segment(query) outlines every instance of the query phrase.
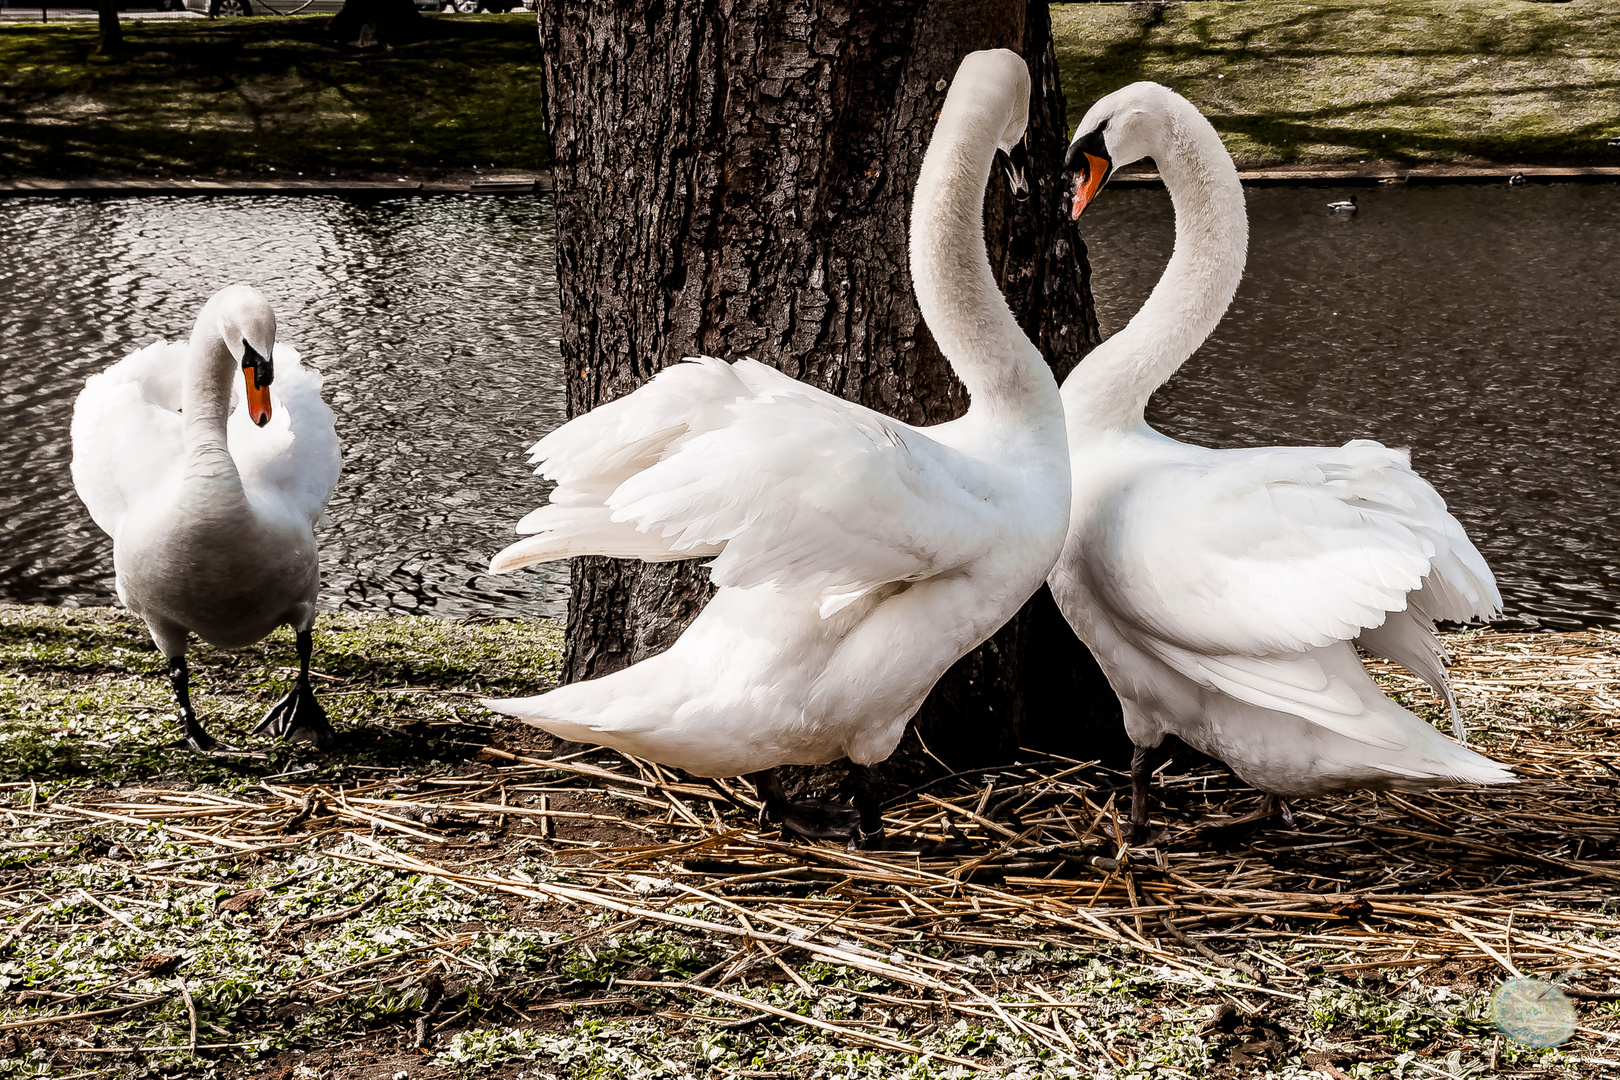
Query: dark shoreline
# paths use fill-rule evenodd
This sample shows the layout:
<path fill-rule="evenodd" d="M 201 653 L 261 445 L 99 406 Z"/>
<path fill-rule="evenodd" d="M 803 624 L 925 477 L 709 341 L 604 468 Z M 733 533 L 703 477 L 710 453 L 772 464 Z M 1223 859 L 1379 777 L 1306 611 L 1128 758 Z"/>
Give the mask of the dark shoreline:
<path fill-rule="evenodd" d="M 527 194 L 551 191 L 552 181 L 549 172 L 514 172 L 506 174 L 478 175 L 451 175 L 433 179 L 398 178 L 397 173 L 375 173 L 370 176 L 326 179 L 270 179 L 259 177 L 177 178 L 25 178 L 0 180 L 0 198 L 49 195 L 72 196 L 95 195 L 123 196 L 138 195 L 210 194 L 247 195 L 300 194 L 389 195 L 464 193 L 481 194 Z"/>
<path fill-rule="evenodd" d="M 110 196 L 198 194 L 266 195 L 283 194 L 407 195 L 416 194 L 532 194 L 552 191 L 552 178 L 548 172 L 482 176 L 449 176 L 429 180 L 399 179 L 387 174 L 327 180 L 269 179 L 255 177 L 192 179 L 114 178 L 28 178 L 0 180 L 0 197 L 105 195 Z M 1253 186 L 1345 186 L 1387 184 L 1474 184 L 1505 183 L 1517 174 L 1532 183 L 1610 183 L 1620 181 L 1620 166 L 1565 167 L 1530 165 L 1403 165 L 1387 163 L 1239 167 L 1241 182 Z M 1156 186 L 1161 182 L 1155 170 L 1123 170 L 1110 181 L 1114 186 Z"/>

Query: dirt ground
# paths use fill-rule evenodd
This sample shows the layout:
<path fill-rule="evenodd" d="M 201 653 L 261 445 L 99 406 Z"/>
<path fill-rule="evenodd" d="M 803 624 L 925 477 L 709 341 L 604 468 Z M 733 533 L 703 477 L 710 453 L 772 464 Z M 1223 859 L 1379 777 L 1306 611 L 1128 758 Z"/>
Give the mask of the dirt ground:
<path fill-rule="evenodd" d="M 1457 636 L 1455 677 L 1478 745 L 1520 771 L 1515 788 L 1311 800 L 1295 808 L 1295 824 L 1228 825 L 1258 799 L 1221 768 L 1183 755 L 1161 773 L 1154 835 L 1141 847 L 1120 843 L 1122 775 L 1100 765 L 1038 755 L 961 775 L 909 765 L 891 776 L 887 850 L 855 853 L 762 830 L 745 785 L 692 781 L 606 751 L 570 752 L 523 726 L 493 723 L 476 698 L 544 684 L 555 664 L 555 627 L 334 616 L 318 657 L 323 696 L 344 739 L 319 759 L 244 735 L 284 686 L 290 643 L 195 660 L 202 717 L 241 752 L 204 758 L 155 749 L 171 723 L 156 659 L 121 613 L 0 607 L 0 739 L 10 748 L 0 810 L 0 1076 L 529 1077 L 1100 1077 L 1319 1078 L 1603 1075 L 1618 1065 L 1620 957 L 1607 943 L 1620 923 L 1620 826 L 1611 809 L 1620 773 L 1620 634 Z M 1514 973 L 1562 981 L 1577 1027 L 1562 1045 L 1541 1049 L 1503 1034 L 1491 999 Z M 1409 678 L 1378 668 L 1388 690 L 1443 723 L 1435 702 Z"/>

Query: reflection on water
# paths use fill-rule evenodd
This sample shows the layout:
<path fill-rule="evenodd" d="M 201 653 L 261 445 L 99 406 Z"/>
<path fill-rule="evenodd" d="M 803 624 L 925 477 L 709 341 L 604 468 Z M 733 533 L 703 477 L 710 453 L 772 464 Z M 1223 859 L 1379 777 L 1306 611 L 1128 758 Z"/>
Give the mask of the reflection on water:
<path fill-rule="evenodd" d="M 283 332 L 325 376 L 344 445 L 344 474 L 320 533 L 328 605 L 446 614 L 561 614 L 566 582 L 559 566 L 494 578 L 482 569 L 542 491 L 525 463 L 525 447 L 563 419 L 549 204 L 539 200 L 448 196 L 391 200 L 228 197 L 16 200 L 0 203 L 0 601 L 98 604 L 112 600 L 110 542 L 95 528 L 70 488 L 68 430 L 72 400 L 86 377 L 155 337 L 183 338 L 206 295 L 230 279 L 256 283 L 275 305 Z M 1362 189 L 1355 219 L 1329 217 L 1324 204 L 1349 193 L 1324 189 L 1252 189 L 1250 271 L 1218 333 L 1156 398 L 1148 418 L 1170 434 L 1206 444 L 1335 443 L 1362 436 L 1412 448 L 1415 466 L 1439 488 L 1495 568 L 1511 615 L 1557 627 L 1620 622 L 1620 489 L 1615 434 L 1620 404 L 1620 186 Z M 1160 275 L 1172 238 L 1168 198 L 1161 190 L 1110 191 L 1084 217 L 1104 329 L 1122 326 Z"/>
<path fill-rule="evenodd" d="M 1330 217 L 1324 206 L 1350 191 L 1314 188 L 1249 189 L 1252 234 L 1249 269 L 1232 308 L 1210 341 L 1155 398 L 1147 419 L 1174 437 L 1214 446 L 1341 442 L 1361 436 L 1412 449 L 1413 464 L 1441 493 L 1496 571 L 1510 617 L 1557 628 L 1620 623 L 1620 446 L 1620 185 L 1509 186 L 1357 189 L 1361 210 L 1354 218 Z M 1164 191 L 1126 189 L 1105 194 L 1082 219 L 1104 333 L 1122 327 L 1158 279 L 1174 238 L 1169 201 Z"/>
<path fill-rule="evenodd" d="M 564 405 L 548 201 L 448 196 L 377 201 L 327 197 L 258 197 L 10 200 L 0 204 L 0 574 L 0 601 L 103 604 L 112 600 L 111 542 L 94 526 L 71 488 L 68 427 L 74 398 L 86 377 L 157 337 L 183 341 L 208 294 L 236 279 L 259 286 L 276 310 L 280 334 L 323 374 L 343 445 L 343 476 L 319 530 L 327 606 L 440 614 L 561 614 L 567 579 L 559 566 L 505 577 L 484 573 L 489 556 L 512 538 L 512 524 L 537 503 L 541 489 L 526 464 L 526 446 L 562 421 Z"/>

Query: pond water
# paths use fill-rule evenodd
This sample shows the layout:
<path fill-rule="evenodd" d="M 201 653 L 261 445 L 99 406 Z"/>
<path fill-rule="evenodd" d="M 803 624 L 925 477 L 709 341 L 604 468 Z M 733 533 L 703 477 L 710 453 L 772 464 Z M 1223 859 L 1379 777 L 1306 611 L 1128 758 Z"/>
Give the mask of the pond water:
<path fill-rule="evenodd" d="M 373 200 L 308 196 L 13 200 L 0 203 L 0 601 L 70 604 L 112 603 L 111 543 L 91 522 L 70 486 L 68 427 L 74 397 L 86 377 L 157 337 L 183 339 L 205 297 L 229 279 L 256 283 L 276 307 L 282 335 L 323 373 L 344 444 L 344 472 L 320 534 L 327 606 L 449 615 L 561 615 L 567 575 L 559 566 L 494 577 L 483 569 L 543 491 L 526 464 L 526 447 L 563 419 L 550 207 L 543 199 L 452 196 Z M 1620 623 L 1620 487 L 1614 480 L 1620 384 L 1620 186 L 1358 189 L 1363 211 L 1350 221 L 1326 215 L 1335 189 L 1251 189 L 1251 269 L 1222 328 L 1156 398 L 1148 417 L 1168 434 L 1208 444 L 1332 443 L 1362 436 L 1412 448 L 1414 465 L 1438 487 L 1493 564 L 1514 621 L 1556 627 Z M 1104 330 L 1121 327 L 1160 275 L 1172 237 L 1168 198 L 1161 190 L 1110 190 L 1083 219 Z"/>
<path fill-rule="evenodd" d="M 1231 309 L 1211 339 L 1155 397 L 1148 421 L 1174 437 L 1214 446 L 1332 444 L 1361 437 L 1410 448 L 1414 467 L 1437 488 L 1492 566 L 1513 622 L 1557 629 L 1620 622 L 1620 196 L 1620 185 L 1488 186 L 1247 189 L 1252 234 L 1248 270 Z M 1174 232 L 1168 195 L 1161 189 L 1106 191 L 1082 220 L 1104 333 L 1121 327 L 1150 292 L 1170 254 Z M 1329 215 L 1325 204 L 1354 193 L 1361 209 L 1350 218 Z"/>

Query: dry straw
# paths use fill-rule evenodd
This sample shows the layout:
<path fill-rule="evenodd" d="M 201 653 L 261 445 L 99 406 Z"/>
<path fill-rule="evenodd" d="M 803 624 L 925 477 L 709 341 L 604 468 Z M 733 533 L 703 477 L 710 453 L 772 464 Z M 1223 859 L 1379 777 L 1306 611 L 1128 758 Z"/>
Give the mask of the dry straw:
<path fill-rule="evenodd" d="M 1451 978 L 1581 970 L 1572 997 L 1620 998 L 1620 949 L 1606 944 L 1619 928 L 1620 633 L 1592 632 L 1551 635 L 1473 633 L 1456 637 L 1453 679 L 1484 751 L 1518 769 L 1519 786 L 1413 795 L 1364 793 L 1310 800 L 1296 807 L 1298 830 L 1223 831 L 1218 820 L 1252 810 L 1256 795 L 1214 765 L 1161 777 L 1163 834 L 1149 847 L 1128 849 L 1117 843 L 1123 777 L 1093 764 L 1031 754 L 1029 762 L 950 778 L 900 798 L 885 814 L 890 837 L 917 850 L 851 853 L 833 845 L 792 843 L 754 826 L 752 794 L 736 783 L 681 782 L 648 763 L 618 759 L 616 768 L 488 750 L 479 776 L 393 777 L 346 788 L 266 781 L 249 797 L 149 789 L 94 806 L 41 802 L 18 813 L 37 822 L 163 822 L 170 833 L 218 846 L 218 854 L 145 866 L 144 874 L 183 882 L 187 864 L 287 850 L 310 834 L 353 836 L 355 844 L 323 846 L 333 857 L 435 877 L 467 893 L 497 892 L 610 915 L 608 931 L 663 927 L 726 943 L 723 960 L 685 983 L 627 982 L 641 993 L 660 988 L 673 1003 L 699 993 L 729 1006 L 823 1029 L 865 1046 L 924 1054 L 890 1016 L 953 1014 L 1018 1030 L 1062 1060 L 1092 1061 L 1107 1049 L 1075 1021 L 1084 1003 L 1064 1001 L 1036 978 L 988 977 L 973 965 L 932 955 L 929 946 L 1109 948 L 1155 966 L 1185 995 L 1230 997 L 1249 1011 L 1265 999 L 1301 1002 L 1322 981 L 1392 968 Z M 857 1021 L 827 1021 L 786 1012 L 725 989 L 750 973 L 775 968 L 799 982 L 793 963 L 814 959 L 880 976 L 893 992 L 852 991 L 875 1004 Z M 538 881 L 437 844 L 474 826 L 557 849 L 554 880 Z M 1389 665 L 1373 666 L 1384 685 L 1421 707 L 1435 704 L 1421 683 Z M 598 826 L 640 839 L 612 845 L 559 838 L 558 826 Z M 449 935 L 432 948 L 453 959 L 470 939 Z M 342 971 L 320 979 L 325 992 L 343 993 Z"/>

